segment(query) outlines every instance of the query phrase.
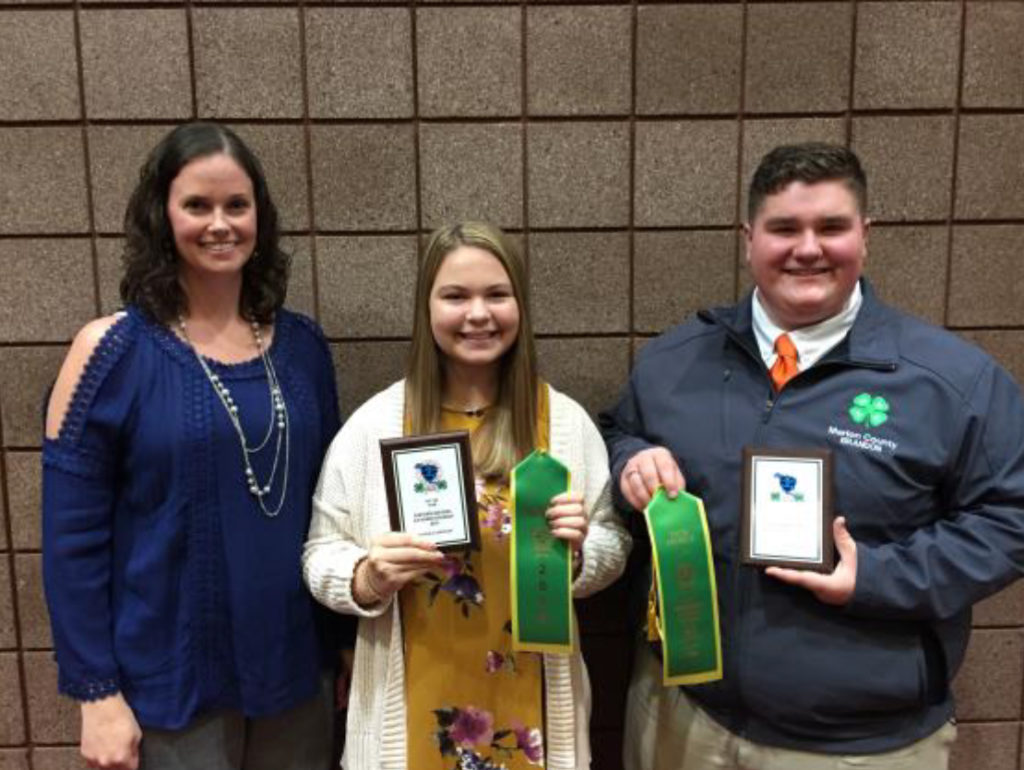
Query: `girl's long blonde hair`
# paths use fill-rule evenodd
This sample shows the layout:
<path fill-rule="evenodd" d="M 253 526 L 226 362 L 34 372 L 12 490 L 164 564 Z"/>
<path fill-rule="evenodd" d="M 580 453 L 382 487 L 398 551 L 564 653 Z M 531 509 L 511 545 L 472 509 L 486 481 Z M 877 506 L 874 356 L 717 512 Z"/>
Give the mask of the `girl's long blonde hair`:
<path fill-rule="evenodd" d="M 445 257 L 459 247 L 468 246 L 484 250 L 496 257 L 507 272 L 519 310 L 519 328 L 515 341 L 500 361 L 497 396 L 471 439 L 474 464 L 477 472 L 485 477 L 499 477 L 508 474 L 514 465 L 533 450 L 536 442 L 538 383 L 535 348 L 529 309 L 528 287 L 525 266 L 516 248 L 499 228 L 483 222 L 464 222 L 439 228 L 432 233 L 422 259 L 417 278 L 411 348 L 406 369 L 406 409 L 413 435 L 440 431 L 444 376 L 443 360 L 433 336 L 430 315 L 430 296 L 438 272 Z"/>

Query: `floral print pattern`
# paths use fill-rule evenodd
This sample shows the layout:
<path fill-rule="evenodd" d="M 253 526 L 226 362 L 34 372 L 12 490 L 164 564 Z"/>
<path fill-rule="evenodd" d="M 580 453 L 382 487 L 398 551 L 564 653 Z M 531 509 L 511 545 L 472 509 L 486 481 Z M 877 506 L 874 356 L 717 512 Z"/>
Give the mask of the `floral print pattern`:
<path fill-rule="evenodd" d="M 536 770 L 544 767 L 543 661 L 536 653 L 513 653 L 509 585 L 509 548 L 512 530 L 510 491 L 507 480 L 477 477 L 475 483 L 481 549 L 449 554 L 441 564 L 401 594 L 407 677 L 407 747 L 416 767 L 433 770 Z M 478 424 L 462 415 L 446 414 L 443 427 L 448 430 L 474 430 Z M 543 409 L 537 420 L 541 447 L 547 446 L 547 411 Z"/>
<path fill-rule="evenodd" d="M 508 511 L 508 503 L 506 495 L 501 493 L 489 493 L 485 490 L 477 489 L 478 509 L 482 526 L 493 534 L 496 539 L 500 541 L 509 535 L 511 531 L 511 517 Z"/>
<path fill-rule="evenodd" d="M 508 760 L 519 752 L 532 765 L 542 766 L 544 761 L 542 732 L 537 728 L 528 728 L 520 724 L 515 724 L 508 728 L 495 730 L 493 715 L 488 711 L 468 705 L 463 707 L 450 707 L 434 710 L 437 726 L 435 735 L 441 756 L 454 757 L 453 770 L 503 770 L 507 767 L 501 760 Z"/>
<path fill-rule="evenodd" d="M 465 618 L 469 616 L 470 608 L 482 606 L 485 598 L 479 583 L 473 574 L 473 567 L 468 550 L 462 556 L 452 555 L 446 556 L 442 564 L 442 577 L 430 571 L 425 576 L 425 581 L 432 584 L 429 590 L 429 604 L 432 605 L 441 591 L 451 595 Z"/>
<path fill-rule="evenodd" d="M 474 572 L 470 551 L 466 550 L 461 556 L 448 555 L 442 565 L 443 576 L 430 572 L 424 578 L 426 582 L 431 584 L 429 590 L 429 604 L 432 605 L 441 591 L 450 594 L 465 617 L 469 617 L 470 609 L 483 605 L 484 594 Z M 511 533 L 511 518 L 508 512 L 507 490 L 503 489 L 489 493 L 486 483 L 479 478 L 475 481 L 479 515 L 482 526 L 500 541 Z M 495 663 L 501 667 L 497 657 L 506 657 L 495 653 Z"/>
<path fill-rule="evenodd" d="M 507 621 L 502 629 L 505 636 L 505 639 L 502 650 L 488 650 L 485 657 L 485 670 L 489 675 L 503 671 L 513 674 L 517 671 L 515 656 L 511 649 L 511 621 Z"/>
<path fill-rule="evenodd" d="M 536 728 L 527 728 L 521 725 L 513 728 L 514 733 L 516 737 L 517 749 L 523 752 L 526 758 L 531 764 L 538 765 L 542 765 L 544 760 L 543 743 L 543 738 L 540 729 Z"/>

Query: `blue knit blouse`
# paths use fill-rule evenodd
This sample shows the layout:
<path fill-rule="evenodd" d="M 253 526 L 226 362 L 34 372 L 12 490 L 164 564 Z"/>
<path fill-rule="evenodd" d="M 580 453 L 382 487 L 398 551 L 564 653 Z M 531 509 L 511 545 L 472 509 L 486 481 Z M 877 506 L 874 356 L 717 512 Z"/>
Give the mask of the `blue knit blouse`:
<path fill-rule="evenodd" d="M 143 727 L 184 728 L 197 713 L 226 707 L 255 717 L 280 713 L 316 694 L 321 667 L 333 643 L 332 619 L 311 599 L 302 581 L 300 557 L 309 526 L 311 500 L 323 455 L 340 425 L 331 353 L 319 329 L 309 318 L 282 310 L 278 313 L 270 354 L 280 381 L 290 420 L 287 501 L 276 518 L 265 517 L 247 488 L 239 439 L 191 349 L 167 329 L 148 320 L 137 308 L 129 308 L 100 340 L 78 384 L 57 439 L 43 441 L 43 567 L 62 693 L 84 701 L 121 690 Z M 271 407 L 264 365 L 258 358 L 232 366 L 208 362 L 232 391 L 250 445 L 266 433 Z M 266 479 L 274 456 L 273 439 L 253 463 L 259 479 Z M 276 504 L 281 483 L 279 473 L 269 503 Z"/>

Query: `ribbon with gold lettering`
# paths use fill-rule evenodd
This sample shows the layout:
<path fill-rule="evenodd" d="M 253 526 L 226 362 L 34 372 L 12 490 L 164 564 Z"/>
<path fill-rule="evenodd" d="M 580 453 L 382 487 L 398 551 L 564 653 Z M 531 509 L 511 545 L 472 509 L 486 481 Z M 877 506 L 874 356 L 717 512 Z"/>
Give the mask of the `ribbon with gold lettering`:
<path fill-rule="evenodd" d="M 682 491 L 671 500 L 662 489 L 658 489 L 644 513 L 652 546 L 653 575 L 657 598 L 656 612 L 649 612 L 649 637 L 653 631 L 662 643 L 663 679 L 665 685 L 696 684 L 722 679 L 722 662 L 716 584 L 708 526 L 702 499 Z"/>
<path fill-rule="evenodd" d="M 511 554 L 510 569 L 513 650 L 519 651 L 571 653 L 574 645 L 572 616 L 571 559 L 567 542 L 556 538 L 551 534 L 545 514 L 551 498 L 569 489 L 570 472 L 563 464 L 544 451 L 536 450 L 525 458 L 512 470 L 510 512 L 512 525 L 510 543 Z"/>

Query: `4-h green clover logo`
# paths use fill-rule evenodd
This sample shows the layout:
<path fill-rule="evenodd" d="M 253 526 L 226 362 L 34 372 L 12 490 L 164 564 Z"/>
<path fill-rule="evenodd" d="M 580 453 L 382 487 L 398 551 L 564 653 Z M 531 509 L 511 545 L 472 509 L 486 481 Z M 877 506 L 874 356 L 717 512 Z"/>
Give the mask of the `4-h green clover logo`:
<path fill-rule="evenodd" d="M 848 413 L 852 421 L 857 424 L 866 424 L 872 427 L 877 427 L 883 424 L 888 420 L 889 404 L 885 398 L 880 395 L 874 396 L 865 392 L 856 396 L 851 403 Z"/>

